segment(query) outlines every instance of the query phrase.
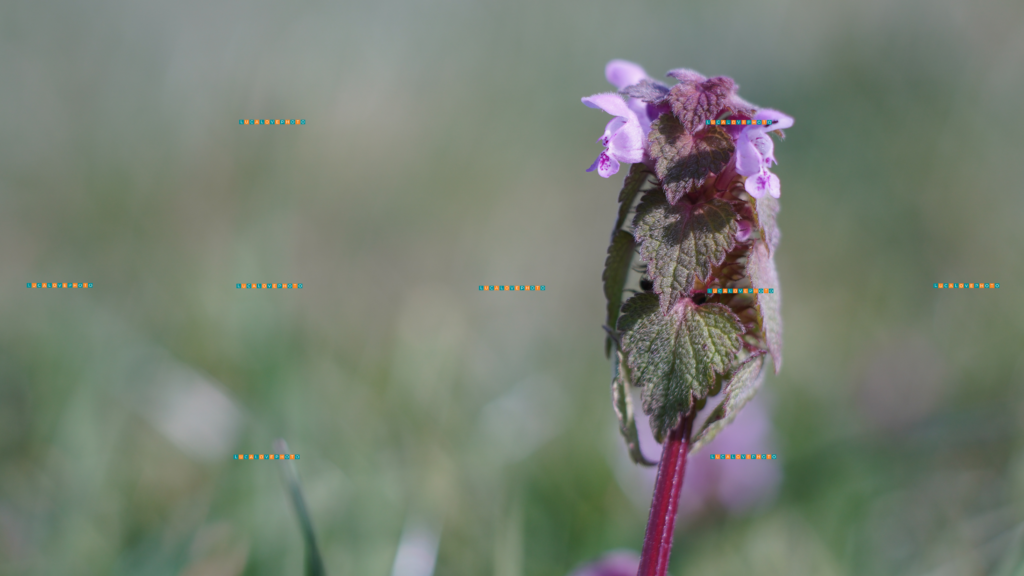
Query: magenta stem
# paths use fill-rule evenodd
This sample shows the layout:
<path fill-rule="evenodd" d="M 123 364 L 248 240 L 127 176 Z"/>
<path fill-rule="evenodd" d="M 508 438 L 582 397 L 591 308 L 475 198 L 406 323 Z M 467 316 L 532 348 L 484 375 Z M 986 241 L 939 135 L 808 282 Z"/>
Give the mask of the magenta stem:
<path fill-rule="evenodd" d="M 669 565 L 674 530 L 680 495 L 684 477 L 686 461 L 693 421 L 692 414 L 687 414 L 676 428 L 672 430 L 664 444 L 644 540 L 638 576 L 665 576 Z"/>

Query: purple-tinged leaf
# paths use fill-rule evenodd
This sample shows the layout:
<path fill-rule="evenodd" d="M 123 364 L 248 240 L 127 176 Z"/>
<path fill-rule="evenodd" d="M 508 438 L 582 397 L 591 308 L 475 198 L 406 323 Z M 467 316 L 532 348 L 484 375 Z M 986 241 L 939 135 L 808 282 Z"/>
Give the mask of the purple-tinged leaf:
<path fill-rule="evenodd" d="M 754 396 L 764 379 L 764 351 L 758 351 L 744 360 L 729 377 L 723 385 L 724 396 L 722 401 L 708 416 L 703 425 L 701 430 L 695 437 L 692 452 L 695 452 L 713 440 L 718 433 L 734 420 L 741 408 Z"/>
<path fill-rule="evenodd" d="M 717 77 L 698 82 L 690 81 L 684 81 L 672 87 L 666 99 L 671 106 L 672 112 L 679 120 L 687 132 L 694 133 L 703 128 L 707 120 L 714 119 L 727 104 L 736 87 L 734 81 L 727 77 Z"/>
<path fill-rule="evenodd" d="M 755 294 L 755 300 L 757 307 L 761 329 L 765 337 L 769 352 L 772 358 L 776 374 L 781 369 L 782 361 L 782 336 L 781 293 L 776 268 L 768 245 L 762 240 L 756 240 L 751 248 L 747 261 L 747 273 L 755 288 L 772 288 L 774 293 L 761 293 Z"/>
<path fill-rule="evenodd" d="M 619 422 L 619 431 L 626 443 L 630 458 L 634 463 L 646 466 L 655 466 L 654 462 L 647 460 L 640 447 L 639 436 L 636 424 L 631 392 L 632 384 L 630 370 L 622 351 L 616 350 L 612 360 L 613 364 L 613 375 L 612 386 L 613 406 Z"/>
<path fill-rule="evenodd" d="M 619 229 L 613 236 L 609 247 L 602 277 L 607 304 L 607 318 L 606 325 L 611 328 L 616 325 L 622 301 L 622 295 L 632 260 L 635 247 L 634 237 L 629 232 Z M 606 357 L 610 354 L 612 347 L 611 336 L 606 341 Z"/>
<path fill-rule="evenodd" d="M 621 191 L 618 200 L 620 204 L 618 216 L 613 230 L 613 234 L 620 229 L 625 224 L 629 211 L 632 207 L 636 197 L 644 185 L 650 181 L 650 177 L 654 175 L 648 167 L 642 163 L 636 163 L 631 166 L 630 171 L 625 180 Z"/>
<path fill-rule="evenodd" d="M 660 104 L 668 95 L 670 91 L 669 87 L 656 81 L 649 79 L 643 79 L 639 83 L 628 86 L 620 90 L 620 94 L 635 98 L 651 104 Z"/>
<path fill-rule="evenodd" d="M 738 227 L 736 213 L 729 203 L 719 199 L 692 204 L 685 199 L 671 206 L 659 188 L 645 193 L 638 206 L 634 220 L 635 237 L 640 246 L 640 255 L 654 284 L 654 290 L 660 297 L 662 312 L 667 312 L 683 296 L 689 295 L 697 280 L 706 281 L 714 267 L 722 263 L 730 250 L 735 246 Z"/>
<path fill-rule="evenodd" d="M 734 149 L 734 144 L 726 131 L 716 126 L 709 126 L 696 134 L 687 131 L 675 117 L 666 114 L 654 121 L 648 136 L 650 157 L 655 160 L 655 173 L 664 186 L 667 198 L 674 204 L 694 187 L 699 187 L 710 173 L 718 173 L 729 161 Z"/>
<path fill-rule="evenodd" d="M 691 398 L 704 398 L 714 383 L 716 375 L 730 370 L 741 347 L 742 326 L 736 315 L 725 306 L 718 304 L 695 305 L 690 299 L 682 299 L 664 315 L 659 309 L 657 297 L 648 293 L 634 295 L 624 306 L 618 327 L 623 331 L 622 344 L 635 385 L 642 388 L 643 411 L 651 417 L 651 426 L 659 442 L 678 424 L 681 416 L 690 409 Z"/>

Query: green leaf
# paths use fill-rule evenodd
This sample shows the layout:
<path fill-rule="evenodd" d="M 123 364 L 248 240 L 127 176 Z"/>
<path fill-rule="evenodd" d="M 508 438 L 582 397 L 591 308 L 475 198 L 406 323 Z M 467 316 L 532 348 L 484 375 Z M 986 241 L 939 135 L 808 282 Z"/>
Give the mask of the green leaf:
<path fill-rule="evenodd" d="M 759 351 L 745 359 L 730 376 L 723 386 L 724 397 L 721 403 L 710 413 L 701 430 L 694 438 L 692 452 L 695 452 L 713 440 L 718 433 L 734 420 L 739 411 L 754 395 L 764 379 L 764 351 Z"/>
<path fill-rule="evenodd" d="M 622 343 L 635 384 L 643 389 L 643 411 L 651 417 L 652 428 L 659 443 L 690 407 L 691 397 L 704 398 L 714 382 L 716 374 L 727 372 L 732 366 L 741 345 L 742 326 L 738 318 L 725 306 L 718 304 L 695 305 L 689 298 L 682 300 L 665 314 L 660 313 L 657 297 L 649 292 L 636 295 L 625 303 L 619 325 L 624 332 Z"/>
<path fill-rule="evenodd" d="M 649 153 L 655 160 L 655 173 L 661 181 L 670 202 L 674 204 L 693 187 L 700 187 L 709 173 L 718 173 L 728 163 L 734 150 L 734 144 L 726 131 L 718 126 L 708 126 L 695 134 L 688 131 L 674 116 L 663 114 L 652 125 L 649 135 Z"/>
<path fill-rule="evenodd" d="M 607 327 L 615 327 L 621 307 L 623 290 L 629 273 L 635 246 L 634 238 L 630 233 L 624 230 L 618 230 L 613 236 L 609 247 L 602 277 L 607 304 Z M 612 343 L 610 336 L 606 340 L 606 357 L 610 354 Z"/>
<path fill-rule="evenodd" d="M 737 215 L 729 203 L 719 199 L 692 204 L 685 199 L 675 205 L 670 205 L 660 190 L 646 192 L 637 208 L 634 224 L 636 240 L 640 245 L 640 254 L 654 283 L 654 291 L 661 296 L 662 311 L 666 311 L 683 295 L 689 295 L 697 279 L 706 280 L 714 266 L 721 264 L 727 253 L 735 246 L 735 235 L 738 228 Z"/>
<path fill-rule="evenodd" d="M 617 330 L 622 333 L 633 331 L 639 322 L 658 311 L 658 301 L 657 296 L 646 292 L 636 294 L 632 297 L 622 306 L 621 313 L 617 323 Z"/>
<path fill-rule="evenodd" d="M 633 204 L 635 199 L 644 183 L 648 182 L 649 177 L 654 174 L 643 163 L 636 163 L 631 166 L 630 171 L 626 178 L 618 200 L 620 204 L 619 211 L 616 223 L 613 229 L 613 236 L 625 224 L 629 211 Z"/>
<path fill-rule="evenodd" d="M 769 195 L 766 195 L 761 198 L 756 200 L 756 213 L 757 223 L 761 233 L 761 238 L 765 240 L 772 254 L 777 247 L 780 237 L 780 233 L 778 229 L 776 220 L 779 209 L 779 203 L 777 199 Z"/>
<path fill-rule="evenodd" d="M 656 464 L 646 459 L 641 451 L 632 402 L 631 391 L 632 387 L 630 371 L 621 351 L 616 350 L 613 360 L 613 375 L 612 384 L 613 406 L 618 419 L 620 433 L 626 442 L 630 458 L 634 463 L 652 467 Z"/>
<path fill-rule="evenodd" d="M 753 245 L 747 258 L 747 273 L 751 280 L 754 288 L 774 288 L 773 293 L 755 294 L 755 300 L 758 312 L 761 329 L 765 337 L 769 352 L 772 358 L 776 374 L 781 369 L 782 361 L 782 335 L 781 292 L 777 273 L 771 252 L 764 240 L 756 240 Z"/>

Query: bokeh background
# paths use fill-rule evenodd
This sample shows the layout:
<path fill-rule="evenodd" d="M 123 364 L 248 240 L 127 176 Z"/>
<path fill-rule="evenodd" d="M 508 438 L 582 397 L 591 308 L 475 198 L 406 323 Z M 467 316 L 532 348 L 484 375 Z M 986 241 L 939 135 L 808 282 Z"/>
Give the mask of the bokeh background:
<path fill-rule="evenodd" d="M 713 503 L 680 524 L 671 572 L 678 575 L 1018 575 L 1024 573 L 1024 303 L 1024 187 L 1024 4 L 1014 0 L 624 2 L 563 0 L 313 1 L 8 0 L 0 4 L 0 575 L 278 575 L 301 573 L 302 543 L 275 463 L 235 463 L 232 452 L 267 453 L 278 436 L 292 445 L 330 575 L 560 576 L 612 549 L 640 550 L 649 493 L 625 479 L 603 352 L 601 272 L 621 179 L 585 174 L 608 116 L 579 104 L 580 97 L 607 90 L 603 67 L 613 57 L 637 61 L 656 77 L 677 66 L 733 76 L 747 100 L 791 113 L 797 122 L 776 149 L 782 186 L 780 266 L 786 339 L 784 370 L 768 379 L 761 401 L 779 458 L 776 490 L 742 511 Z M 303 127 L 239 127 L 239 118 L 305 118 Z M 935 291 L 933 282 L 1000 282 L 998 291 Z M 92 290 L 26 290 L 31 281 L 93 281 Z M 479 284 L 545 284 L 542 293 L 480 293 Z M 303 282 L 302 291 L 244 291 L 236 282 Z"/>

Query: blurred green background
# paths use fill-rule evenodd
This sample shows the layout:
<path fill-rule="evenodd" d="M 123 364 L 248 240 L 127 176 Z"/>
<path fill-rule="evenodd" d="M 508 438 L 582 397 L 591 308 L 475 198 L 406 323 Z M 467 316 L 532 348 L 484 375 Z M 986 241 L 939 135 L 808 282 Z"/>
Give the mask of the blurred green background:
<path fill-rule="evenodd" d="M 585 174 L 608 116 L 580 105 L 579 97 L 609 90 L 602 69 L 613 57 L 634 60 L 656 77 L 677 66 L 735 78 L 745 99 L 794 115 L 796 123 L 776 149 L 782 186 L 780 273 L 785 295 L 785 366 L 766 385 L 784 478 L 777 498 L 747 514 L 707 513 L 677 533 L 673 575 L 1020 575 L 1024 571 L 1024 417 L 1023 305 L 1024 5 L 1018 1 L 728 1 L 713 3 L 448 0 L 433 2 L 6 0 L 0 14 L 0 575 L 187 575 L 191 576 L 300 574 L 302 543 L 275 464 L 232 462 L 232 452 L 264 453 L 282 436 L 302 458 L 298 465 L 330 575 L 390 575 L 402 532 L 438 539 L 436 575 L 559 576 L 612 548 L 640 549 L 646 514 L 612 470 L 620 455 L 603 351 L 601 272 L 621 179 Z M 933 282 L 1001 282 L 999 291 L 935 291 Z M 237 291 L 236 282 L 303 282 L 302 291 Z M 543 293 L 479 293 L 479 284 L 546 284 Z M 239 118 L 305 118 L 303 127 L 241 127 Z M 93 281 L 93 290 L 28 290 L 32 282 Z"/>

